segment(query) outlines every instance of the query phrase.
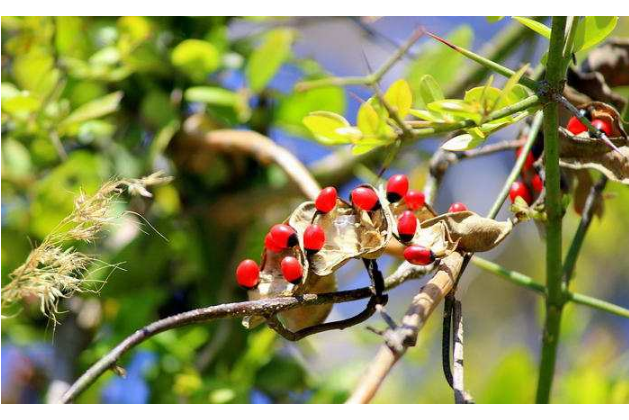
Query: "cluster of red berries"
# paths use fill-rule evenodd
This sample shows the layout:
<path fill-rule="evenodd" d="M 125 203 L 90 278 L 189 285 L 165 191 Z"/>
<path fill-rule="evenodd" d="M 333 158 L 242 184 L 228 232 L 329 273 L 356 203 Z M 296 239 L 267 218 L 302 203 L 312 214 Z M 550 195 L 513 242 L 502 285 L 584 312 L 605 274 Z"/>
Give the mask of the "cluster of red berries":
<path fill-rule="evenodd" d="M 578 118 L 573 116 L 568 122 L 566 129 L 571 132 L 575 136 L 584 132 L 588 131 L 588 129 Z M 603 132 L 608 136 L 611 136 L 612 132 L 612 127 L 610 123 L 604 120 L 595 118 L 591 120 L 591 123 L 594 127 Z M 591 113 L 586 109 L 582 109 L 584 110 L 580 110 L 581 115 L 587 119 L 591 119 Z"/>
<path fill-rule="evenodd" d="M 400 242 L 409 243 L 416 233 L 419 223 L 414 211 L 422 208 L 425 204 L 425 196 L 421 191 L 409 190 L 409 180 L 405 175 L 399 174 L 391 177 L 388 181 L 386 187 L 386 198 L 391 203 L 396 203 L 403 200 L 408 209 L 398 217 L 397 225 Z M 272 227 L 265 237 L 264 244 L 266 250 L 276 253 L 283 252 L 299 244 L 298 235 L 294 228 L 286 224 L 277 224 Z M 350 194 L 350 200 L 353 206 L 363 211 L 372 212 L 381 208 L 380 200 L 377 194 L 373 189 L 361 186 L 352 190 Z M 259 284 L 260 268 L 254 260 L 246 259 L 239 264 L 236 271 L 237 284 L 247 289 L 255 288 Z M 313 224 L 306 228 L 303 235 L 303 244 L 308 257 L 323 249 L 326 239 L 325 232 L 320 226 Z M 303 278 L 303 267 L 299 260 L 293 256 L 286 256 L 281 260 L 280 267 L 283 276 L 286 281 L 293 284 L 298 284 Z M 435 261 L 435 255 L 431 250 L 419 245 L 410 245 L 405 249 L 404 254 L 405 259 L 413 264 L 426 265 Z M 327 187 L 320 192 L 315 201 L 315 207 L 318 214 L 327 214 L 335 208 L 338 196 L 337 191 L 334 187 Z M 463 203 L 453 203 L 448 212 L 455 212 L 468 210 Z"/>
<path fill-rule="evenodd" d="M 276 253 L 284 251 L 298 245 L 299 241 L 296 230 L 287 224 L 276 224 L 270 230 L 265 237 L 264 243 L 266 250 Z M 248 289 L 255 288 L 259 282 L 260 269 L 255 261 L 247 259 L 241 262 L 238 266 L 236 272 L 237 283 L 241 286 Z M 324 230 L 319 226 L 314 224 L 307 227 L 303 235 L 304 248 L 309 256 L 323 249 L 326 239 Z M 281 260 L 280 267 L 283 276 L 286 281 L 293 284 L 297 284 L 303 279 L 303 267 L 299 260 L 293 256 L 286 256 Z M 329 187 L 322 190 L 316 200 L 315 205 L 319 213 L 328 213 L 336 206 L 337 192 L 334 187 Z"/>
<path fill-rule="evenodd" d="M 521 197 L 528 205 L 532 204 L 534 197 L 539 195 L 543 189 L 543 181 L 534 166 L 536 158 L 532 151 L 529 151 L 525 159 L 521 172 L 521 178 L 512 184 L 509 191 L 509 197 L 512 203 L 514 203 L 517 197 Z M 522 146 L 516 152 L 516 158 L 519 158 L 522 152 Z"/>
<path fill-rule="evenodd" d="M 387 183 L 386 190 L 387 200 L 392 203 L 400 202 L 403 198 L 408 209 L 403 212 L 398 216 L 397 223 L 398 239 L 403 243 L 409 243 L 413 238 L 417 230 L 419 223 L 413 211 L 420 209 L 425 205 L 425 196 L 422 192 L 415 190 L 409 190 L 409 183 L 408 179 L 405 175 L 399 174 L 391 177 Z M 435 256 L 431 249 L 418 245 L 411 245 L 406 247 L 403 253 L 404 258 L 412 264 L 419 265 L 428 265 L 435 261 Z"/>

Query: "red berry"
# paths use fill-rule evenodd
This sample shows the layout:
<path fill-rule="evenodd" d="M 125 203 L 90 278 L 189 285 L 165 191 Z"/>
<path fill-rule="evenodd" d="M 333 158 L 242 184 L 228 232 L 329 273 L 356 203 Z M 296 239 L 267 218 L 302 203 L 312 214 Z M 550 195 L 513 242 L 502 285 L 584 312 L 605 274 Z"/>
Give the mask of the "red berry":
<path fill-rule="evenodd" d="M 611 136 L 612 130 L 612 128 L 610 123 L 604 120 L 599 119 L 595 119 L 591 122 L 594 127 L 603 132 L 608 136 Z"/>
<path fill-rule="evenodd" d="M 351 200 L 354 205 L 363 210 L 368 211 L 372 211 L 380 208 L 380 203 L 376 192 L 369 188 L 363 187 L 358 187 L 351 191 Z"/>
<path fill-rule="evenodd" d="M 577 135 L 583 132 L 587 131 L 587 127 L 577 118 L 575 117 L 571 117 L 566 127 L 568 131 L 570 131 L 573 135 Z"/>
<path fill-rule="evenodd" d="M 412 210 L 416 210 L 422 208 L 425 204 L 425 196 L 423 192 L 415 190 L 410 190 L 405 195 L 404 199 L 408 208 Z"/>
<path fill-rule="evenodd" d="M 528 170 L 533 167 L 535 160 L 535 158 L 532 152 L 528 152 L 527 156 L 523 165 L 523 170 Z M 516 150 L 516 158 L 520 158 L 519 157 L 522 151 L 523 147 L 521 147 Z"/>
<path fill-rule="evenodd" d="M 303 236 L 304 246 L 305 250 L 310 253 L 315 253 L 321 250 L 325 242 L 325 233 L 323 229 L 319 226 L 315 225 L 311 225 L 306 228 Z"/>
<path fill-rule="evenodd" d="M 406 175 L 400 174 L 392 176 L 388 181 L 386 187 L 387 199 L 388 201 L 393 203 L 399 201 L 405 196 L 408 191 L 409 187 L 409 181 Z"/>
<path fill-rule="evenodd" d="M 406 248 L 403 253 L 405 259 L 412 264 L 417 265 L 426 265 L 430 264 L 435 261 L 435 256 L 433 252 L 429 249 L 419 245 L 413 245 Z"/>
<path fill-rule="evenodd" d="M 528 188 L 522 181 L 517 181 L 512 184 L 509 192 L 509 196 L 512 203 L 514 203 L 517 197 L 521 197 L 527 204 L 531 204 L 532 198 Z"/>
<path fill-rule="evenodd" d="M 315 206 L 318 211 L 325 214 L 329 212 L 336 206 L 337 194 L 337 190 L 333 187 L 328 187 L 322 190 L 321 190 L 315 201 Z"/>
<path fill-rule="evenodd" d="M 288 282 L 293 283 L 297 283 L 301 281 L 303 274 L 303 270 L 301 265 L 299 261 L 295 257 L 287 256 L 281 262 L 281 270 L 284 277 Z"/>
<path fill-rule="evenodd" d="M 456 203 L 452 203 L 448 210 L 448 213 L 458 212 L 467 211 L 468 209 L 463 203 L 459 202 L 454 202 Z"/>
<path fill-rule="evenodd" d="M 403 242 L 409 242 L 414 237 L 417 227 L 418 222 L 416 217 L 412 211 L 407 210 L 400 215 L 398 219 L 397 228 L 400 239 Z"/>
<path fill-rule="evenodd" d="M 271 241 L 273 242 L 279 247 L 283 249 L 285 248 L 292 247 L 298 244 L 298 240 L 296 231 L 288 225 L 284 224 L 276 224 L 270 229 Z"/>
<path fill-rule="evenodd" d="M 539 174 L 537 174 L 532 178 L 531 182 L 533 189 L 536 193 L 541 193 L 544 187 L 543 182 Z"/>
<path fill-rule="evenodd" d="M 236 270 L 236 276 L 238 284 L 243 287 L 249 289 L 255 288 L 259 281 L 259 268 L 256 262 L 250 259 L 246 259 L 239 264 Z"/>
<path fill-rule="evenodd" d="M 271 234 L 270 232 L 265 236 L 264 245 L 265 243 L 265 248 L 273 252 L 277 253 L 281 251 L 282 251 L 282 247 L 281 247 L 274 242 Z"/>

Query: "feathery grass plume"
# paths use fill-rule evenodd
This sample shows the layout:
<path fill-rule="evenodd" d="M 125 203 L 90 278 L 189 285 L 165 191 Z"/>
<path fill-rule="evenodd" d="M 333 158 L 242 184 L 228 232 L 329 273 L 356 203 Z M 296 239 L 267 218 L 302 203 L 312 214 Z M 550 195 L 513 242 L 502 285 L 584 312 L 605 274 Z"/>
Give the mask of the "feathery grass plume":
<path fill-rule="evenodd" d="M 2 290 L 1 303 L 3 309 L 26 298 L 35 298 L 39 300 L 41 312 L 55 322 L 59 299 L 71 297 L 74 293 L 89 291 L 90 276 L 99 269 L 111 266 L 64 244 L 71 241 L 93 242 L 106 227 L 114 224 L 116 218 L 111 211 L 111 203 L 122 194 L 125 188 L 130 195 L 152 196 L 147 187 L 171 182 L 172 177 L 164 176 L 161 171 L 139 179 L 122 179 L 107 181 L 94 195 L 87 195 L 81 190 L 75 200 L 73 212 L 65 217 L 44 239 L 41 244 L 32 250 L 24 263 L 12 272 L 9 276 L 11 280 Z"/>

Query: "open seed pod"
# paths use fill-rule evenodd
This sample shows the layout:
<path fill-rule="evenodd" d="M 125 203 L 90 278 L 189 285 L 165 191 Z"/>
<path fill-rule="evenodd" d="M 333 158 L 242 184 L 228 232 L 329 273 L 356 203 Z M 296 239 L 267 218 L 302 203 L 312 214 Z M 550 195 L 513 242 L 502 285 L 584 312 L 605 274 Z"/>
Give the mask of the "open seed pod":
<path fill-rule="evenodd" d="M 612 130 L 610 140 L 622 153 L 613 150 L 601 140 L 590 137 L 587 131 L 575 136 L 565 129 L 560 128 L 560 165 L 565 168 L 576 169 L 596 169 L 611 179 L 629 185 L 629 143 L 627 135 L 622 126 L 619 114 L 613 107 L 601 102 L 592 102 L 578 108 L 587 109 L 591 112 L 592 119 L 600 119 L 610 123 Z"/>
<path fill-rule="evenodd" d="M 337 206 L 327 214 L 318 214 L 314 222 L 324 230 L 326 237 L 326 241 L 323 249 L 309 257 L 310 270 L 313 274 L 323 277 L 332 273 L 352 258 L 365 258 L 374 259 L 379 257 L 392 236 L 391 229 L 394 224 L 394 220 L 384 197 L 374 187 L 367 185 L 361 186 L 374 190 L 378 195 L 381 204 L 380 208 L 372 212 L 368 212 L 357 209 L 342 199 L 337 199 Z M 316 210 L 313 202 L 305 202 L 297 208 L 289 218 L 289 223 L 298 233 L 301 247 L 304 230 L 310 225 Z"/>
<path fill-rule="evenodd" d="M 448 255 L 457 249 L 458 243 L 452 239 L 447 224 L 443 221 L 439 221 L 435 223 L 421 223 L 420 227 L 415 234 L 412 240 L 410 241 L 412 245 L 419 245 L 431 250 L 437 257 L 442 258 Z"/>
<path fill-rule="evenodd" d="M 470 211 L 461 211 L 463 212 L 446 213 L 425 222 L 421 224 L 422 231 L 441 224 L 446 226 L 450 241 L 458 244 L 457 249 L 466 252 L 482 252 L 491 250 L 496 246 L 511 232 L 513 225 L 512 221 L 500 222 L 487 218 Z"/>

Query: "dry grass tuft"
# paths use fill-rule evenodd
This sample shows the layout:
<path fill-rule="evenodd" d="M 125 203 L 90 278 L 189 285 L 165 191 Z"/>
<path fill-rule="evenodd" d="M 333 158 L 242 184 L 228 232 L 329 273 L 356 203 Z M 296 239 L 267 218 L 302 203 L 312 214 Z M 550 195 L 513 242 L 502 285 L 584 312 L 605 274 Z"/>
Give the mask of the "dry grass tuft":
<path fill-rule="evenodd" d="M 81 191 L 75 200 L 73 212 L 62 220 L 51 233 L 46 236 L 40 245 L 32 250 L 24 263 L 10 274 L 11 282 L 2 288 L 1 307 L 5 308 L 26 298 L 39 300 L 41 312 L 55 322 L 60 299 L 67 298 L 78 292 L 93 290 L 88 283 L 96 283 L 90 278 L 97 270 L 111 266 L 81 252 L 66 243 L 73 241 L 92 243 L 105 228 L 112 225 L 116 219 L 111 210 L 111 203 L 124 192 L 125 188 L 130 195 L 138 195 L 146 197 L 153 197 L 146 187 L 168 183 L 172 178 L 158 172 L 140 179 L 120 179 L 107 182 L 94 194 L 90 196 Z"/>

